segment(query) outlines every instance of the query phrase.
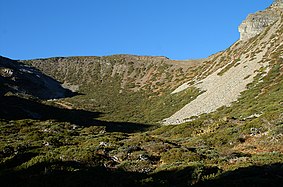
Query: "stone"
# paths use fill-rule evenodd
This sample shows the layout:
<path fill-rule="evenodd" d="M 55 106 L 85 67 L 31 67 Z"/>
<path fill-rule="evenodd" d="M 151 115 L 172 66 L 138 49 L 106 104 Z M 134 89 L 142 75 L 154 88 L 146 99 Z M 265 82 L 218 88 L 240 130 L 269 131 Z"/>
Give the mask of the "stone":
<path fill-rule="evenodd" d="M 283 0 L 275 0 L 271 6 L 271 7 L 275 8 L 273 7 L 283 8 Z"/>
<path fill-rule="evenodd" d="M 264 10 L 266 11 L 261 11 L 254 14 L 250 14 L 242 23 L 239 27 L 238 29 L 240 33 L 240 40 L 247 40 L 259 34 L 267 27 L 274 23 L 280 17 L 274 11 L 270 10 Z"/>
<path fill-rule="evenodd" d="M 257 12 L 253 14 L 249 14 L 247 18 L 242 23 L 239 27 L 238 29 L 240 33 L 240 40 L 247 40 L 254 37 L 262 32 L 269 26 L 279 19 L 280 15 L 279 10 L 283 9 L 283 0 L 275 0 L 271 6 L 267 9 L 266 10 Z"/>
<path fill-rule="evenodd" d="M 13 76 L 14 72 L 12 69 L 8 68 L 1 68 L 0 71 L 0 76 L 8 78 Z"/>

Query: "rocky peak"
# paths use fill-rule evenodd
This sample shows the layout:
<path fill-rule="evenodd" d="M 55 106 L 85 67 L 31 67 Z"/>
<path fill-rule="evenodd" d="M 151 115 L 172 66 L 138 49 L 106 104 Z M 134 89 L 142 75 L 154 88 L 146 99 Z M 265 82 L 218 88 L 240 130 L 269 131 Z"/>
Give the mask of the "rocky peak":
<path fill-rule="evenodd" d="M 247 40 L 261 33 L 264 29 L 272 24 L 279 19 L 280 15 L 278 11 L 276 10 L 283 8 L 283 0 L 275 0 L 271 6 L 267 9 L 266 10 L 257 12 L 253 14 L 248 15 L 248 17 L 242 23 L 239 27 L 238 29 L 240 33 L 240 40 Z"/>
<path fill-rule="evenodd" d="M 274 0 L 273 5 L 272 3 L 271 7 L 276 7 L 283 8 L 283 0 Z"/>

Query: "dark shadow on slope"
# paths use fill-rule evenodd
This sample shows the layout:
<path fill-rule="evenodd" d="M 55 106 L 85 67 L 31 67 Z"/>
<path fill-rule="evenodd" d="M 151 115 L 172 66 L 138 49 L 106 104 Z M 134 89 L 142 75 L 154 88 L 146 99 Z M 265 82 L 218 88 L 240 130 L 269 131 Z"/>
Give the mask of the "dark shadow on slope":
<path fill-rule="evenodd" d="M 13 168 L 17 166 L 19 166 L 24 163 L 28 161 L 34 157 L 38 155 L 37 153 L 27 152 L 23 153 L 19 153 L 12 158 L 14 159 L 10 159 L 4 163 L 1 163 L 0 166 L 0 171 L 1 171 L 5 170 L 9 168 Z M 0 156 L 1 159 L 3 156 L 1 151 Z M 12 156 L 14 155 L 9 155 Z"/>
<path fill-rule="evenodd" d="M 43 73 L 37 69 L 33 67 L 27 65 L 15 60 L 13 60 L 0 56 L 0 96 L 3 96 L 6 92 L 11 92 L 15 94 L 24 94 L 39 98 L 40 99 L 50 99 L 71 97 L 79 94 L 74 92 L 70 90 L 62 87 L 61 83 L 49 76 Z"/>
<path fill-rule="evenodd" d="M 254 187 L 275 187 L 282 186 L 283 182 L 283 166 L 282 162 L 277 164 L 268 165 L 260 166 L 253 166 L 245 168 L 241 168 L 237 169 L 234 171 L 226 172 L 216 179 L 211 181 L 208 181 L 198 184 L 197 187 L 205 186 L 216 187 L 222 187 L 226 186 L 233 187 L 241 187 L 245 186 Z"/>
<path fill-rule="evenodd" d="M 100 187 L 102 186 L 109 187 L 141 186 L 168 187 L 174 186 L 178 187 L 187 186 L 194 184 L 196 180 L 192 179 L 198 177 L 193 175 L 197 168 L 195 167 L 189 167 L 179 170 L 162 171 L 155 174 L 150 174 L 126 171 L 119 169 L 114 169 L 106 168 L 103 166 L 88 166 L 82 163 L 71 161 L 64 162 L 60 161 L 55 161 L 51 162 L 47 162 L 39 163 L 29 167 L 29 168 L 18 171 L 11 170 L 0 176 L 1 183 L 10 186 L 27 186 L 31 187 L 36 186 L 43 186 L 47 187 L 52 186 L 64 186 L 69 187 L 73 186 Z"/>
<path fill-rule="evenodd" d="M 196 167 L 190 166 L 192 167 L 186 167 L 182 169 L 169 170 L 161 171 L 155 174 L 151 175 L 151 176 L 154 180 L 151 182 L 150 186 L 174 186 L 178 187 L 189 186 L 193 186 L 198 183 L 201 176 L 205 176 L 215 174 L 221 170 L 216 166 L 212 167 L 202 167 L 194 166 Z"/>
<path fill-rule="evenodd" d="M 26 99 L 14 96 L 6 96 L 4 97 L 0 97 L 0 119 L 13 120 L 27 119 L 48 120 L 52 119 L 57 121 L 64 122 L 69 122 L 77 125 L 86 127 L 91 126 L 106 126 L 106 131 L 111 132 L 122 132 L 129 133 L 145 131 L 150 127 L 150 125 L 122 122 L 109 122 L 101 121 L 96 119 L 101 115 L 101 113 L 82 110 L 71 109 L 71 110 L 60 108 L 55 107 L 43 104 L 34 100 Z"/>
<path fill-rule="evenodd" d="M 70 161 L 64 162 L 59 161 L 55 162 L 46 162 L 34 165 L 26 169 L 18 171 L 11 170 L 4 174 L 0 172 L 0 179 L 1 185 L 6 186 L 17 187 L 42 187 L 40 186 L 49 187 L 90 187 L 110 187 L 139 186 L 138 181 L 145 177 L 145 174 L 121 171 L 113 171 L 109 170 L 104 167 L 100 166 L 90 167 L 78 162 Z M 72 168 L 73 171 L 67 171 L 68 168 Z"/>
<path fill-rule="evenodd" d="M 62 162 L 62 161 L 36 163 L 28 168 L 16 171 L 14 170 L 7 171 L 4 173 L 0 171 L 0 177 L 1 185 L 8 186 L 27 186 L 31 187 L 36 186 L 54 187 L 58 186 L 73 187 L 77 186 L 94 187 L 108 187 L 113 186 L 117 187 L 132 186 L 176 187 L 195 186 L 203 186 L 232 187 L 236 186 L 243 187 L 247 186 L 252 187 L 262 187 L 266 186 L 270 187 L 277 186 L 281 186 L 283 181 L 282 168 L 282 164 L 274 164 L 269 166 L 253 167 L 245 168 L 223 174 L 220 178 L 209 182 L 200 182 L 198 172 L 200 168 L 194 167 L 188 167 L 178 170 L 171 170 L 158 172 L 154 174 L 149 174 L 134 172 L 130 172 L 117 169 L 111 169 L 100 166 L 88 166 L 82 163 L 71 161 Z M 207 175 L 216 173 L 218 168 L 201 168 L 203 171 L 203 175 L 207 174 Z"/>

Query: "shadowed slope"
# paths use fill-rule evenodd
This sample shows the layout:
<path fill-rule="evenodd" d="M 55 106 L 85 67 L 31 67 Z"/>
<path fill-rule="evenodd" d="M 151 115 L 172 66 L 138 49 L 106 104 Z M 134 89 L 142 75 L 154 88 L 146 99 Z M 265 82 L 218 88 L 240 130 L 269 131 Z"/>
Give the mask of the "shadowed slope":
<path fill-rule="evenodd" d="M 48 99 L 61 98 L 68 97 L 76 95 L 76 94 L 69 90 L 62 87 L 60 83 L 54 79 L 50 77 L 45 75 L 33 67 L 27 65 L 14 60 L 12 60 L 0 56 L 0 95 L 3 95 L 8 92 L 11 92 L 15 94 L 20 94 L 29 95 L 33 97 L 36 97 L 40 99 Z"/>
<path fill-rule="evenodd" d="M 69 122 L 77 125 L 86 127 L 93 126 L 102 126 L 106 127 L 106 132 L 123 132 L 130 133 L 143 131 L 151 127 L 148 125 L 140 124 L 136 123 L 118 122 L 112 122 L 102 121 L 95 119 L 102 115 L 101 113 L 82 110 L 78 110 L 74 109 L 71 110 L 45 105 L 39 102 L 14 96 L 8 96 L 4 97 L 0 97 L 0 106 L 1 104 L 0 113 L 0 119 L 13 120 L 29 119 L 46 120 L 54 120 L 64 122 Z"/>

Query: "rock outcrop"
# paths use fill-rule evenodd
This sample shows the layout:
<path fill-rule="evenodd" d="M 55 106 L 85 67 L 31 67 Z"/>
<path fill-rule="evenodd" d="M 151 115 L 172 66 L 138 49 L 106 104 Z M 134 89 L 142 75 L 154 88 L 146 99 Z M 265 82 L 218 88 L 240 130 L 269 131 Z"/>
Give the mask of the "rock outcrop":
<path fill-rule="evenodd" d="M 256 13 L 248 15 L 248 16 L 239 27 L 238 29 L 240 33 L 240 40 L 247 40 L 261 33 L 264 29 L 272 24 L 279 19 L 280 13 L 279 15 L 279 11 L 276 10 L 278 9 L 282 9 L 283 7 L 283 0 L 275 0 L 273 4 L 267 9 L 263 11 L 260 11 Z"/>
<path fill-rule="evenodd" d="M 271 7 L 283 8 L 283 0 L 275 0 L 273 4 L 272 3 Z"/>

